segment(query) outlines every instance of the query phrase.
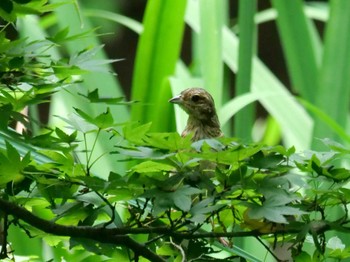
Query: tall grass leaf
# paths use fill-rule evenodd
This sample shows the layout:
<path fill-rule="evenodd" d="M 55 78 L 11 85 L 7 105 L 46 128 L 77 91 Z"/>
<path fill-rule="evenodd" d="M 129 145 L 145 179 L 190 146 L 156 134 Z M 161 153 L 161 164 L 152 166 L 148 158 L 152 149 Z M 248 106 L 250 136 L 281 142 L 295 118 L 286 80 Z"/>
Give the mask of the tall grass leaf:
<path fill-rule="evenodd" d="M 322 4 L 324 5 L 305 5 L 304 8 L 304 12 L 306 16 L 310 19 L 312 19 L 320 21 L 325 22 L 328 20 L 329 14 L 328 5 Z M 256 24 L 260 24 L 276 20 L 277 16 L 277 12 L 275 8 L 268 8 L 270 9 L 265 9 L 257 13 L 254 20 Z"/>
<path fill-rule="evenodd" d="M 198 37 L 198 43 L 201 74 L 204 81 L 204 88 L 210 92 L 214 99 L 217 105 L 222 105 L 223 80 L 223 72 L 222 49 L 222 39 L 221 35 L 222 31 L 221 29 L 224 24 L 222 17 L 226 16 L 223 12 L 227 11 L 221 8 L 221 6 L 224 1 L 210 0 L 202 0 L 198 1 L 199 15 L 199 21 L 200 27 Z"/>
<path fill-rule="evenodd" d="M 175 73 L 175 66 L 178 59 L 181 46 L 182 36 L 184 28 L 184 16 L 186 5 L 186 0 L 180 0 L 178 1 L 149 1 L 146 8 L 143 25 L 145 30 L 141 34 L 137 49 L 136 60 L 133 77 L 132 95 L 132 99 L 142 102 L 138 105 L 133 106 L 131 113 L 132 120 L 144 123 L 151 121 L 153 122 L 152 128 L 159 131 L 169 131 L 173 122 L 171 117 L 164 118 L 165 115 L 169 116 L 171 112 L 171 107 L 167 100 L 171 97 L 171 92 L 167 82 L 167 78 Z"/>
<path fill-rule="evenodd" d="M 224 125 L 234 116 L 241 110 L 254 102 L 258 101 L 260 97 L 267 95 L 264 93 L 259 94 L 261 93 L 255 92 L 257 93 L 250 93 L 242 94 L 229 101 L 226 103 L 219 109 L 218 114 L 220 121 L 221 125 Z M 251 132 L 251 129 L 248 131 Z M 241 138 L 243 137 L 237 136 Z"/>
<path fill-rule="evenodd" d="M 250 91 L 251 81 L 251 75 L 253 51 L 256 31 L 255 29 L 254 18 L 256 10 L 256 0 L 239 0 L 239 16 L 238 20 L 239 30 L 239 47 L 238 66 L 239 68 L 237 73 L 235 91 L 235 97 L 246 93 Z M 251 105 L 247 106 L 235 116 L 234 126 L 235 130 L 234 135 L 247 141 L 251 140 L 251 131 L 253 127 L 255 116 L 255 109 L 252 103 Z"/>
<path fill-rule="evenodd" d="M 306 110 L 307 109 L 315 115 L 315 119 L 316 123 L 319 121 L 321 121 L 344 141 L 350 144 L 350 137 L 347 133 L 345 129 L 345 128 L 340 125 L 332 118 L 322 110 L 316 106 L 305 100 L 301 99 L 298 100 L 305 106 Z M 319 137 L 315 136 L 314 138 L 325 138 L 325 137 L 329 138 L 326 133 L 324 137 Z M 315 139 L 313 140 L 314 144 L 320 142 Z"/>
<path fill-rule="evenodd" d="M 290 146 L 293 145 L 299 150 L 305 149 L 310 146 L 312 128 L 313 124 L 311 118 L 305 110 L 293 97 L 286 88 L 266 66 L 256 57 L 253 58 L 252 77 L 252 93 L 256 92 L 260 93 L 273 93 L 273 96 L 260 96 L 259 101 L 270 114 L 277 120 L 281 127 L 286 144 Z M 227 28 L 223 28 L 223 57 L 225 62 L 234 73 L 237 69 L 237 53 L 233 52 L 238 46 L 238 38 Z"/>
<path fill-rule="evenodd" d="M 273 0 L 272 2 L 277 11 L 277 23 L 282 44 L 285 55 L 289 73 L 292 84 L 292 88 L 298 92 L 301 96 L 310 101 L 313 102 L 315 98 L 315 92 L 317 92 L 318 83 L 317 79 L 318 73 L 316 54 L 316 47 L 310 37 L 317 34 L 311 32 L 311 30 L 317 30 L 308 24 L 310 22 L 305 15 L 303 9 L 303 1 L 299 0 L 290 1 L 278 0 Z"/>
<path fill-rule="evenodd" d="M 344 0 L 330 1 L 330 17 L 326 27 L 324 45 L 324 51 L 322 65 L 319 75 L 319 89 L 316 96 L 315 105 L 325 113 L 343 128 L 347 127 L 347 118 L 349 110 L 350 96 L 350 29 L 350 1 Z M 322 138 L 327 137 L 334 140 L 339 140 L 338 134 L 331 129 L 331 126 L 318 118 L 315 122 L 314 137 Z"/>
<path fill-rule="evenodd" d="M 142 24 L 135 20 L 123 15 L 118 14 L 108 11 L 104 10 L 92 9 L 85 9 L 87 10 L 83 10 L 84 15 L 88 17 L 93 17 L 105 19 L 118 23 L 128 28 L 138 34 L 142 34 L 143 28 Z"/>

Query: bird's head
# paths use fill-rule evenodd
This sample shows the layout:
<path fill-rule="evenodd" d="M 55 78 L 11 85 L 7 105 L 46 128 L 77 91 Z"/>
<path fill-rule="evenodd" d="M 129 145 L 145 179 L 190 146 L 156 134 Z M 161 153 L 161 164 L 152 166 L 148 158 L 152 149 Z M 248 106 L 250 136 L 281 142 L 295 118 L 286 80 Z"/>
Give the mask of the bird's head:
<path fill-rule="evenodd" d="M 207 91 L 202 88 L 190 88 L 181 92 L 180 95 L 174 97 L 169 100 L 169 102 L 177 104 L 189 115 L 189 117 L 186 128 L 182 135 L 184 136 L 191 132 L 195 133 L 194 134 L 194 140 L 213 137 L 217 137 L 222 135 L 218 118 L 216 113 L 214 101 L 211 95 Z"/>
<path fill-rule="evenodd" d="M 201 88 L 190 88 L 181 92 L 181 94 L 170 99 L 169 102 L 177 104 L 186 112 L 189 116 L 202 121 L 212 118 L 213 115 L 216 115 L 214 101 L 211 95 L 205 90 Z"/>

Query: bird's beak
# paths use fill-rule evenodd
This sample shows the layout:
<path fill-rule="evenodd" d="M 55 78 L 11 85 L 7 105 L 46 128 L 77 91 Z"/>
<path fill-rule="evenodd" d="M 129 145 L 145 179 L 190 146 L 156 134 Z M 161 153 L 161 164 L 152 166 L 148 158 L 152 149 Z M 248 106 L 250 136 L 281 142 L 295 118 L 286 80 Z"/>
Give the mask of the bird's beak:
<path fill-rule="evenodd" d="M 176 96 L 170 99 L 168 102 L 177 104 L 181 104 L 183 101 L 181 95 L 177 95 L 179 96 Z"/>

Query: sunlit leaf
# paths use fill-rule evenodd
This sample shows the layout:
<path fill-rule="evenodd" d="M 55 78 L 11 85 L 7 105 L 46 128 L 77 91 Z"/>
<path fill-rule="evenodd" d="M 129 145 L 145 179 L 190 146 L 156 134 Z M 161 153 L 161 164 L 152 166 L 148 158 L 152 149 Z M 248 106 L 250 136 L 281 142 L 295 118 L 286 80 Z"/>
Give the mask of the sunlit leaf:
<path fill-rule="evenodd" d="M 148 173 L 166 171 L 170 171 L 174 169 L 174 167 L 169 165 L 152 161 L 145 161 L 133 167 L 133 171 L 141 173 Z"/>

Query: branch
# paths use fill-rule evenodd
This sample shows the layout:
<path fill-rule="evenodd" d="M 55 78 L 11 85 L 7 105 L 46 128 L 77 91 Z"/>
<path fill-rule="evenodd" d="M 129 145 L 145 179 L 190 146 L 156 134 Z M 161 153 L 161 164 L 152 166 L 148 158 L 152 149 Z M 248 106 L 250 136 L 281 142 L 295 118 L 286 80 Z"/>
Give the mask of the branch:
<path fill-rule="evenodd" d="M 135 241 L 128 236 L 128 234 L 154 234 L 163 235 L 180 239 L 193 239 L 230 237 L 245 237 L 252 236 L 257 237 L 267 235 L 275 235 L 296 234 L 303 230 L 301 226 L 292 226 L 286 225 L 282 228 L 276 229 L 269 232 L 262 232 L 258 230 L 235 232 L 204 232 L 199 229 L 195 232 L 189 231 L 177 231 L 170 227 L 152 227 L 132 228 L 128 227 L 122 228 L 113 228 L 82 226 L 73 226 L 61 225 L 45 220 L 34 215 L 26 209 L 6 200 L 0 198 L 0 209 L 7 213 L 12 215 L 37 228 L 47 233 L 59 236 L 66 236 L 80 238 L 85 238 L 104 243 L 108 243 L 127 247 L 131 249 L 136 255 L 144 257 L 152 261 L 165 261 L 164 259 L 153 252 L 144 244 Z M 313 221 L 309 223 L 309 232 L 317 235 L 330 230 L 342 231 L 348 228 L 337 225 L 335 227 L 332 222 L 323 220 L 321 221 Z"/>
<path fill-rule="evenodd" d="M 163 262 L 165 260 L 153 252 L 144 245 L 133 240 L 129 237 L 125 235 L 116 235 L 111 233 L 111 229 L 101 228 L 86 226 L 69 226 L 61 225 L 45 220 L 34 215 L 26 209 L 15 204 L 0 198 L 0 209 L 7 213 L 12 215 L 37 228 L 47 233 L 59 236 L 66 236 L 91 239 L 100 242 L 104 243 L 108 243 L 127 247 L 131 249 L 135 254 L 146 258 L 152 261 L 159 261 Z"/>

